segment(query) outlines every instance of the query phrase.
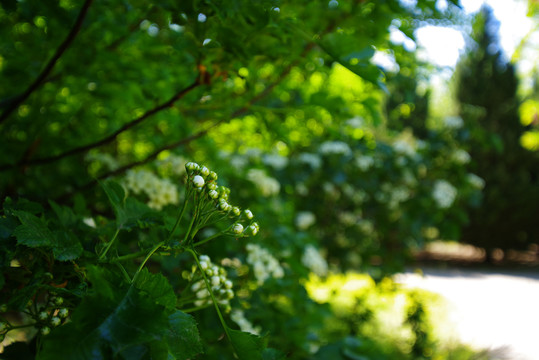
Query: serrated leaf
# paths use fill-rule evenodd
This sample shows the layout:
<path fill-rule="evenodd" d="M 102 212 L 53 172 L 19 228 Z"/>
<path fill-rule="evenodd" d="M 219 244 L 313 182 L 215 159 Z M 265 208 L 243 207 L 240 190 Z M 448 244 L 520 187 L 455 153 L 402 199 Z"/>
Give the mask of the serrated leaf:
<path fill-rule="evenodd" d="M 48 228 L 44 220 L 36 216 L 24 211 L 14 210 L 13 214 L 18 217 L 21 223 L 13 232 L 17 239 L 17 243 L 31 247 L 51 246 L 54 240 L 54 237 L 52 233 Z"/>
<path fill-rule="evenodd" d="M 158 225 L 163 224 L 163 220 L 159 213 L 156 212 L 151 209 L 145 204 L 133 198 L 127 198 L 125 202 L 124 213 L 125 217 L 121 226 L 123 229 L 130 230 L 135 227 L 142 228 L 147 228 L 154 225 Z"/>
<path fill-rule="evenodd" d="M 163 306 L 157 304 L 149 297 L 132 286 L 127 287 L 110 280 L 111 273 L 105 270 L 88 267 L 89 278 L 92 282 L 92 288 L 72 315 L 71 322 L 55 329 L 50 335 L 44 338 L 43 349 L 37 356 L 38 360 L 74 359 L 96 359 L 111 358 L 133 347 L 148 349 L 151 342 L 158 340 L 165 341 L 169 325 L 169 321 Z"/>
<path fill-rule="evenodd" d="M 177 299 L 174 293 L 174 291 L 167 278 L 160 274 L 151 274 L 145 267 L 137 276 L 134 286 L 142 292 L 145 293 L 153 299 L 155 303 L 161 305 L 170 310 L 175 308 Z"/>
<path fill-rule="evenodd" d="M 266 340 L 263 338 L 256 335 L 250 333 L 232 329 L 228 328 L 229 339 L 234 349 L 236 354 L 240 360 L 263 360 L 262 353 L 266 347 Z"/>
<path fill-rule="evenodd" d="M 76 259 L 83 253 L 83 248 L 80 242 L 76 236 L 72 232 L 64 231 L 58 231 L 54 233 L 55 240 L 53 244 L 53 254 L 56 260 L 63 261 L 67 261 Z"/>
<path fill-rule="evenodd" d="M 104 190 L 114 210 L 116 217 L 116 225 L 118 229 L 130 230 L 136 227 L 141 228 L 146 228 L 154 225 L 163 223 L 161 216 L 146 205 L 133 198 L 127 198 L 123 187 L 119 184 L 112 181 L 107 182 L 102 184 Z"/>
<path fill-rule="evenodd" d="M 176 311 L 168 317 L 169 325 L 166 334 L 166 339 L 169 349 L 169 353 L 179 360 L 185 360 L 190 359 L 203 352 L 203 349 L 195 319 L 191 316 L 180 311 Z"/>
<path fill-rule="evenodd" d="M 77 223 L 78 219 L 77 215 L 75 214 L 71 208 L 65 206 L 61 206 L 51 200 L 48 201 L 59 220 L 61 224 L 65 227 L 70 227 Z"/>
<path fill-rule="evenodd" d="M 113 181 L 102 182 L 101 185 L 107 196 L 114 210 L 119 228 L 125 219 L 125 214 L 124 207 L 126 196 L 124 189 L 121 185 Z"/>

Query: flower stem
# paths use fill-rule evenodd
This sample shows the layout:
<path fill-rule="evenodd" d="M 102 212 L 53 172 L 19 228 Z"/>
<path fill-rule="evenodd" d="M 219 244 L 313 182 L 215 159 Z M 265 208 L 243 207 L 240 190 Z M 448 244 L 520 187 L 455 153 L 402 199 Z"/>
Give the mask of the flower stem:
<path fill-rule="evenodd" d="M 140 265 L 133 278 L 130 283 L 134 283 L 136 280 L 139 274 L 142 270 L 146 263 L 150 258 L 160 247 L 164 245 L 164 241 L 161 242 L 155 245 L 147 255 L 143 261 Z"/>
<path fill-rule="evenodd" d="M 112 238 L 107 245 L 104 251 L 100 256 L 98 260 L 101 261 L 104 259 L 107 253 L 115 241 L 120 231 L 120 229 L 118 228 Z"/>
<path fill-rule="evenodd" d="M 221 323 L 226 334 L 229 340 L 231 340 L 230 333 L 229 335 L 228 327 L 224 319 L 218 306 L 217 300 L 216 299 L 214 295 L 209 282 L 206 276 L 205 272 L 202 268 L 197 255 L 195 251 L 194 250 L 190 248 L 186 248 L 186 251 L 192 254 L 196 262 L 198 268 L 202 274 L 206 287 L 210 294 L 213 303 Z"/>

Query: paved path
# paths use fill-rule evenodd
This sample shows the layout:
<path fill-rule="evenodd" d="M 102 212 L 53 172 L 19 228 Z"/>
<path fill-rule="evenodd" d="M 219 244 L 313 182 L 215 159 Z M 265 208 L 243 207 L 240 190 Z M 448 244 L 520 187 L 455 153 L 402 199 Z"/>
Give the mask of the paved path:
<path fill-rule="evenodd" d="M 409 272 L 397 275 L 397 280 L 410 287 L 417 287 L 438 293 L 447 299 L 450 310 L 449 318 L 454 324 L 456 332 L 461 341 L 476 347 L 484 349 L 491 349 L 493 354 L 498 354 L 494 359 L 513 360 L 539 360 L 539 272 L 529 272 L 454 270 L 438 270 L 424 267 L 422 276 Z"/>

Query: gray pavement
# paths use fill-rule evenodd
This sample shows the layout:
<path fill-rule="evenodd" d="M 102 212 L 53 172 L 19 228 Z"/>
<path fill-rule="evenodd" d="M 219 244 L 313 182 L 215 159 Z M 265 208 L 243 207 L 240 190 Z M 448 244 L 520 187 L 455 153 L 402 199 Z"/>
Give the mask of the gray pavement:
<path fill-rule="evenodd" d="M 455 335 L 461 341 L 477 348 L 490 350 L 493 359 L 508 360 L 539 360 L 539 272 L 527 271 L 460 270 L 452 269 L 441 270 L 432 268 L 422 268 L 422 275 L 410 271 L 396 275 L 396 280 L 407 287 L 420 288 L 440 294 L 447 300 L 449 325 L 454 328 Z"/>

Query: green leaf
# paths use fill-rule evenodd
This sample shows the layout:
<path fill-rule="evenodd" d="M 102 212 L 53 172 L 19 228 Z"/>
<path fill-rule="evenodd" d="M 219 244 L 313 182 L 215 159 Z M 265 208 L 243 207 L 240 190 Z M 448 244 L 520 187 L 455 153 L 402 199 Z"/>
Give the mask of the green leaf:
<path fill-rule="evenodd" d="M 146 205 L 133 198 L 127 198 L 123 187 L 119 184 L 113 181 L 102 183 L 103 188 L 108 197 L 111 204 L 113 206 L 117 222 L 117 228 L 120 229 L 130 230 L 137 227 L 140 228 L 144 228 L 163 223 L 161 216 Z"/>
<path fill-rule="evenodd" d="M 17 227 L 14 231 L 14 234 L 17 239 L 18 244 L 25 245 L 31 247 L 51 246 L 54 241 L 54 237 L 52 233 L 48 228 L 44 220 L 24 211 L 14 210 L 13 214 L 18 217 L 22 224 Z"/>
<path fill-rule="evenodd" d="M 102 182 L 101 185 L 107 196 L 114 210 L 118 224 L 119 229 L 123 223 L 125 219 L 125 214 L 124 207 L 126 196 L 124 189 L 121 185 L 113 181 Z"/>
<path fill-rule="evenodd" d="M 145 267 L 138 275 L 134 284 L 135 287 L 152 298 L 156 304 L 162 305 L 169 310 L 175 309 L 177 299 L 174 293 L 174 291 L 167 278 L 160 274 L 151 274 Z"/>
<path fill-rule="evenodd" d="M 125 218 L 122 225 L 122 228 L 129 230 L 133 228 L 146 228 L 150 227 L 154 225 L 159 225 L 163 224 L 162 216 L 158 213 L 149 208 L 147 205 L 133 198 L 127 198 L 125 204 L 124 212 Z"/>
<path fill-rule="evenodd" d="M 76 259 L 83 253 L 83 248 L 80 242 L 76 236 L 72 232 L 66 231 L 58 231 L 53 234 L 55 239 L 53 247 L 53 254 L 55 258 L 60 261 L 67 261 Z"/>
<path fill-rule="evenodd" d="M 78 218 L 71 208 L 65 206 L 61 206 L 49 199 L 49 203 L 60 221 L 61 224 L 65 227 L 70 227 L 74 225 L 78 222 Z"/>
<path fill-rule="evenodd" d="M 195 319 L 191 316 L 180 311 L 176 311 L 168 317 L 169 325 L 165 334 L 165 339 L 167 342 L 169 349 L 169 354 L 172 354 L 177 360 L 185 360 L 190 359 L 203 352 L 203 349 Z"/>
<path fill-rule="evenodd" d="M 262 360 L 263 358 L 262 353 L 266 347 L 266 339 L 250 333 L 232 329 L 228 328 L 228 333 L 233 347 L 237 355 L 240 360 Z"/>
<path fill-rule="evenodd" d="M 126 351 L 132 347 L 138 347 L 149 350 L 149 344 L 156 340 L 167 341 L 169 320 L 163 306 L 156 304 L 154 300 L 132 286 L 127 287 L 116 280 L 117 276 L 106 270 L 88 267 L 88 276 L 92 284 L 92 289 L 82 301 L 79 307 L 74 311 L 71 322 L 55 329 L 50 335 L 44 338 L 43 349 L 37 356 L 38 360 L 55 359 L 97 359 L 110 358 Z"/>

